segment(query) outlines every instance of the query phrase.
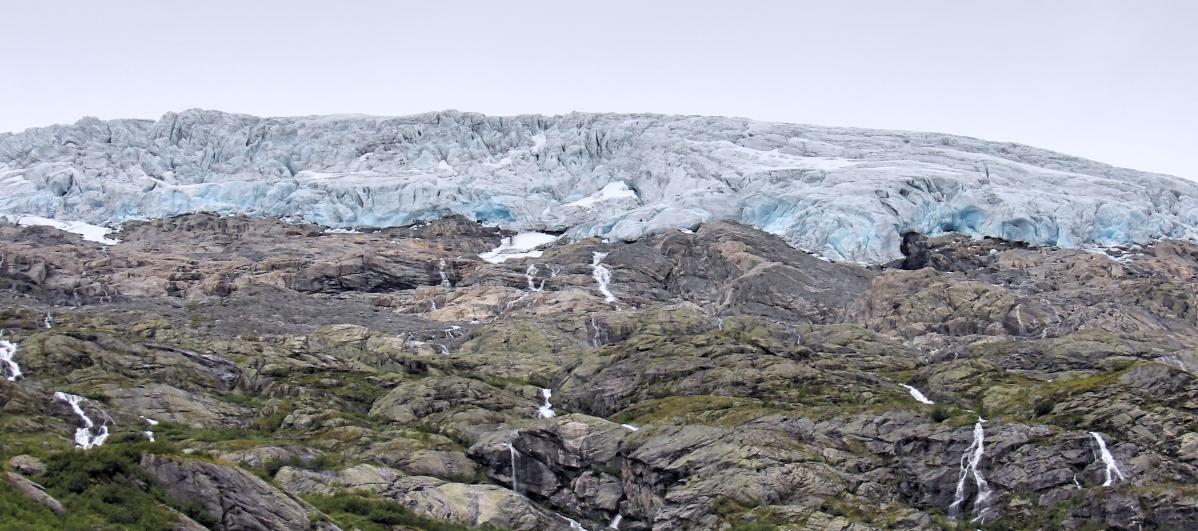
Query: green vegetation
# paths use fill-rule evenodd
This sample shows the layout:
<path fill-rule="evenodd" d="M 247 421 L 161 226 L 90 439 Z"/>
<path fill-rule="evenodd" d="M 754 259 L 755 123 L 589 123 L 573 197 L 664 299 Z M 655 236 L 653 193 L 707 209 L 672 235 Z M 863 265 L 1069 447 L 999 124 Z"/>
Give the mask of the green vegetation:
<path fill-rule="evenodd" d="M 396 526 L 408 526 L 427 531 L 460 531 L 472 528 L 434 520 L 414 514 L 397 502 L 355 493 L 356 494 L 319 495 L 306 496 L 305 500 L 330 517 L 336 524 L 345 529 L 359 529 L 363 531 L 386 531 Z"/>
<path fill-rule="evenodd" d="M 141 529 L 150 530 L 172 530 L 179 517 L 165 505 L 162 493 L 155 489 L 147 487 L 149 483 L 138 466 L 142 452 L 169 452 L 169 448 L 159 443 L 142 442 L 130 444 L 116 442 L 88 451 L 67 450 L 49 454 L 46 460 L 47 471 L 44 476 L 35 478 L 49 493 L 66 507 L 68 513 L 60 517 L 25 497 L 6 484 L 0 487 L 0 529 L 43 530 L 76 529 L 103 530 Z"/>

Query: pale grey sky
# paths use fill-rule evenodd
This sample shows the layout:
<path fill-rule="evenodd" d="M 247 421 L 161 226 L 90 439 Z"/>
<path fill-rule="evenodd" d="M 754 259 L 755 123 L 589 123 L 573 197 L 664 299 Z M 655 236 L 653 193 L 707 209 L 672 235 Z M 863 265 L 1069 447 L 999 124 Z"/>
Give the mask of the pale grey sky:
<path fill-rule="evenodd" d="M 1188 0 L 818 1 L 432 1 L 129 1 L 6 0 L 0 25 L 0 132 L 73 121 L 82 116 L 156 118 L 166 111 L 197 107 L 264 115 L 351 113 L 398 115 L 451 108 L 497 114 L 609 111 L 728 115 L 789 122 L 935 131 L 1024 143 L 1139 169 L 1198 178 L 1198 1 Z"/>

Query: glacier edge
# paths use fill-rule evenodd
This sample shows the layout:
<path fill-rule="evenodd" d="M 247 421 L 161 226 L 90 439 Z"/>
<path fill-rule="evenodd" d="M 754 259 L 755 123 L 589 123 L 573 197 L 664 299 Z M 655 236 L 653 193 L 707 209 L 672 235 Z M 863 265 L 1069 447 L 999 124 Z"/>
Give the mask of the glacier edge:
<path fill-rule="evenodd" d="M 498 117 L 451 111 L 392 118 L 363 116 L 264 118 L 215 111 L 191 110 L 167 114 L 157 121 L 83 119 L 79 122 L 0 135 L 0 213 L 26 214 L 109 225 L 129 220 L 204 211 L 293 218 L 341 228 L 394 226 L 455 213 L 518 231 L 563 231 L 572 238 L 592 236 L 626 239 L 721 219 L 736 220 L 781 236 L 794 245 L 835 259 L 878 263 L 898 258 L 902 232 L 954 232 L 1065 247 L 1140 244 L 1163 238 L 1198 240 L 1198 183 L 1168 176 L 1124 169 L 1026 146 L 940 134 L 797 125 L 718 117 L 575 113 L 566 115 Z"/>

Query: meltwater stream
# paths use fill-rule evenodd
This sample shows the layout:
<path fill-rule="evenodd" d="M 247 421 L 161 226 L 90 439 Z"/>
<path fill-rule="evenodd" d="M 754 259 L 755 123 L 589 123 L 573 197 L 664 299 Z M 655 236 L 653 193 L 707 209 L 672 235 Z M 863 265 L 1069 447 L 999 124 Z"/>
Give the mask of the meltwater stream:
<path fill-rule="evenodd" d="M 934 405 L 935 403 L 926 397 L 921 391 L 914 387 L 906 384 L 899 384 L 903 387 L 906 388 L 912 397 L 917 401 L 924 404 L 929 405 Z"/>
<path fill-rule="evenodd" d="M 1099 452 L 1099 456 L 1104 465 L 1105 480 L 1101 486 L 1111 486 L 1114 482 L 1116 475 L 1122 482 L 1125 478 L 1113 456 L 1109 451 L 1104 440 L 1100 434 L 1096 432 L 1089 432 L 1097 444 Z"/>
<path fill-rule="evenodd" d="M 541 394 L 544 402 L 538 409 L 537 413 L 539 418 L 553 418 L 556 414 L 550 402 L 550 399 L 552 395 L 552 391 L 547 388 L 541 388 Z"/>
<path fill-rule="evenodd" d="M 15 356 L 18 350 L 16 344 L 5 340 L 0 340 L 0 364 L 2 362 L 5 368 L 4 372 L 7 373 L 6 380 L 13 381 L 22 376 L 21 369 L 15 360 Z"/>
<path fill-rule="evenodd" d="M 601 263 L 608 253 L 598 252 L 593 252 L 592 268 L 593 276 L 597 283 L 599 292 L 603 294 L 607 303 L 615 303 L 617 300 L 613 293 L 609 290 L 609 283 L 611 279 L 611 273 L 609 269 Z"/>
<path fill-rule="evenodd" d="M 988 503 L 991 496 L 991 489 L 978 468 L 984 455 L 984 440 L 983 419 L 979 418 L 974 426 L 972 443 L 961 456 L 960 473 L 953 501 L 949 508 L 950 517 L 956 519 L 960 517 L 967 497 L 967 481 L 971 476 L 977 492 L 973 505 L 973 518 L 970 522 L 983 522 L 989 508 Z"/>
<path fill-rule="evenodd" d="M 93 431 L 95 424 L 87 415 L 79 405 L 86 399 L 77 395 L 60 392 L 54 392 L 54 398 L 68 403 L 76 415 L 84 422 L 82 427 L 77 428 L 74 439 L 77 446 L 83 449 L 89 449 L 102 445 L 109 435 L 108 427 L 105 425 L 100 425 L 94 434 Z"/>

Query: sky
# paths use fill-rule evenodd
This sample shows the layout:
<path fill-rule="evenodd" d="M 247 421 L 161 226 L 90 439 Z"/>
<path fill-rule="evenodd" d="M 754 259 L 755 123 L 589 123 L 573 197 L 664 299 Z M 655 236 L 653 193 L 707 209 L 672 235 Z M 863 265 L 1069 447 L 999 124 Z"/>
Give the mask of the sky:
<path fill-rule="evenodd" d="M 448 109 L 499 114 L 591 112 L 640 112 L 740 116 L 769 121 L 941 132 L 1023 143 L 1122 166 L 1198 178 L 1198 0 L 1014 0 L 983 2 L 953 0 L 687 1 L 341 1 L 58 1 L 6 0 L 0 26 L 0 132 L 74 121 L 81 117 L 156 118 L 167 112 L 200 107 L 267 116 L 353 113 L 399 115 Z"/>

